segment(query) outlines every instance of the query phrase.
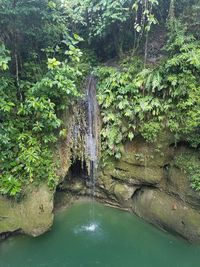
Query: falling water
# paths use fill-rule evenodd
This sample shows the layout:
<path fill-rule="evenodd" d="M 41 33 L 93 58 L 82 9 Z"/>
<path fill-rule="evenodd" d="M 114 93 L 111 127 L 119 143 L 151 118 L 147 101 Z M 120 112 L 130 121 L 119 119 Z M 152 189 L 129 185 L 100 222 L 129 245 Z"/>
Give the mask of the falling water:
<path fill-rule="evenodd" d="M 86 136 L 86 153 L 88 160 L 89 164 L 88 169 L 89 169 L 90 187 L 90 194 L 92 198 L 92 201 L 93 202 L 95 195 L 96 175 L 98 154 L 98 106 L 96 96 L 96 80 L 94 76 L 90 75 L 88 78 L 86 90 L 87 104 L 87 123 L 88 128 Z M 93 215 L 94 213 L 93 206 L 94 208 L 94 206 L 92 202 L 92 211 Z"/>
<path fill-rule="evenodd" d="M 78 125 L 74 125 L 73 132 L 73 142 L 74 140 L 73 145 L 73 150 L 76 151 L 78 142 L 78 136 L 80 127 L 79 123 Z"/>

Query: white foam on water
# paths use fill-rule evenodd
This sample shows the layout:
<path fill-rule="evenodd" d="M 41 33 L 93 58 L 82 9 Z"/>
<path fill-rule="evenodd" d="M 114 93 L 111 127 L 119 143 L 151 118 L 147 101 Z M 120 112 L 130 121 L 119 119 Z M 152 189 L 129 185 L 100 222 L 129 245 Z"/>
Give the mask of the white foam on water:
<path fill-rule="evenodd" d="M 85 230 L 87 231 L 94 232 L 98 226 L 97 224 L 91 224 L 87 226 L 85 226 Z"/>
<path fill-rule="evenodd" d="M 74 233 L 77 234 L 81 233 L 82 232 L 95 232 L 97 230 L 98 226 L 99 225 L 95 223 L 91 223 L 87 225 L 83 225 L 79 227 L 77 227 L 74 229 Z"/>

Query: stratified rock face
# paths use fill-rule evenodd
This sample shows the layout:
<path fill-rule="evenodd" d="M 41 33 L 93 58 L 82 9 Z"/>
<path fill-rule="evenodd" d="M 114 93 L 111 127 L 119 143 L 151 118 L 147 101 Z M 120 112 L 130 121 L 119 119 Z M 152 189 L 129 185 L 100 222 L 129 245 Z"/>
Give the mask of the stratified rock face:
<path fill-rule="evenodd" d="M 46 185 L 43 185 L 37 188 L 30 188 L 24 200 L 19 203 L 13 200 L 8 199 L 0 195 L 0 234 L 8 232 L 12 232 L 19 231 L 27 234 L 33 236 L 37 236 L 42 234 L 48 230 L 51 226 L 53 222 L 53 193 L 48 189 Z"/>
<path fill-rule="evenodd" d="M 150 184 L 155 185 L 160 183 L 164 175 L 163 169 L 158 167 L 159 168 L 153 167 L 148 167 L 133 165 L 122 162 L 116 162 L 115 166 L 114 167 L 109 169 L 105 169 L 104 172 L 107 175 L 109 175 L 122 182 L 123 182 L 134 185 L 146 184 Z"/>
<path fill-rule="evenodd" d="M 124 195 L 123 199 L 129 201 L 137 189 L 143 186 L 158 187 L 165 183 L 166 174 L 164 166 L 168 164 L 172 158 L 173 152 L 173 148 L 170 148 L 168 143 L 162 141 L 162 151 L 155 148 L 155 146 L 148 144 L 140 138 L 139 138 L 133 142 L 126 143 L 124 146 L 124 151 L 120 160 L 115 160 L 107 164 L 102 170 L 101 174 L 98 179 L 99 186 L 104 190 L 108 191 L 108 195 L 113 195 L 119 200 L 116 194 L 114 188 L 119 183 L 121 188 L 125 187 L 129 187 L 132 192 L 132 195 L 128 194 L 129 197 L 125 196 L 125 193 L 122 194 Z M 163 152 L 165 149 L 166 153 Z"/>
<path fill-rule="evenodd" d="M 183 237 L 192 242 L 199 242 L 200 238 L 200 213 L 196 210 L 182 201 L 165 193 L 158 190 L 145 189 L 140 191 L 133 201 L 133 208 L 136 214 L 154 224 L 159 227 L 178 234 Z"/>
<path fill-rule="evenodd" d="M 114 160 L 109 163 L 102 169 L 98 179 L 98 187 L 107 195 L 111 202 L 115 202 L 123 208 L 128 208 L 133 210 L 136 214 L 159 227 L 177 234 L 192 242 L 196 242 L 200 243 L 200 193 L 195 191 L 191 188 L 189 179 L 183 171 L 176 166 L 175 162 L 175 158 L 183 153 L 193 153 L 192 150 L 184 146 L 174 148 L 174 140 L 171 134 L 163 132 L 158 141 L 155 145 L 149 144 L 139 137 L 132 142 L 129 142 L 124 145 L 124 151 L 120 160 Z"/>
<path fill-rule="evenodd" d="M 197 208 L 198 209 L 200 209 L 200 193 L 199 191 L 195 191 L 191 188 L 189 179 L 188 178 L 186 174 L 178 168 L 176 167 L 171 167 L 169 170 L 167 189 L 169 193 L 171 193 L 175 195 L 178 195 L 179 198 L 193 206 Z"/>

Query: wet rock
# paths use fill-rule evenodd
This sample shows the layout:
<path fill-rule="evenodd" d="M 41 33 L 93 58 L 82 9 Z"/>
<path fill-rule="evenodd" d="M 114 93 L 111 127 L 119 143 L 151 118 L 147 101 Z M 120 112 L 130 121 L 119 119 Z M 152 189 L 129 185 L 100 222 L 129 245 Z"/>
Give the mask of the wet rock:
<path fill-rule="evenodd" d="M 133 209 L 135 213 L 141 217 L 157 226 L 173 233 L 175 233 L 190 241 L 191 242 L 200 243 L 200 215 L 199 211 L 198 211 L 182 201 L 178 199 L 156 189 L 151 189 L 145 188 L 142 190 L 140 190 L 138 194 L 134 197 L 133 202 Z"/>

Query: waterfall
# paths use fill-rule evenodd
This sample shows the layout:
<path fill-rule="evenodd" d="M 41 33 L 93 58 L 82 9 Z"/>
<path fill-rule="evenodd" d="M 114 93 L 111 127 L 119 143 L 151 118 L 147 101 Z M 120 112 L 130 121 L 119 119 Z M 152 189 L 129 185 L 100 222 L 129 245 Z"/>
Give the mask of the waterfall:
<path fill-rule="evenodd" d="M 98 152 L 98 106 L 96 96 L 96 80 L 94 76 L 90 75 L 88 78 L 87 82 L 86 91 L 87 113 L 87 123 L 86 144 L 86 155 L 88 159 L 89 165 L 88 167 L 89 171 L 90 184 L 91 196 L 93 199 L 95 196 L 96 172 L 97 168 Z"/>
<path fill-rule="evenodd" d="M 72 141 L 71 148 L 71 153 L 72 164 L 69 175 L 73 178 L 73 173 L 76 180 L 77 178 L 77 172 L 81 180 L 82 185 L 84 182 L 86 186 L 86 191 L 83 193 L 87 195 L 91 198 L 90 205 L 90 216 L 89 221 L 87 225 L 83 226 L 85 230 L 89 231 L 94 232 L 98 226 L 96 221 L 94 200 L 96 196 L 96 183 L 97 175 L 98 159 L 99 143 L 98 144 L 99 135 L 98 134 L 100 125 L 99 124 L 99 109 L 97 101 L 96 92 L 97 79 L 93 75 L 89 75 L 86 81 L 85 88 L 85 99 L 83 99 L 76 105 L 72 109 L 73 115 L 73 119 L 71 122 L 71 127 L 70 136 Z M 79 167 L 79 170 L 81 165 L 83 176 L 80 175 L 77 170 Z"/>

